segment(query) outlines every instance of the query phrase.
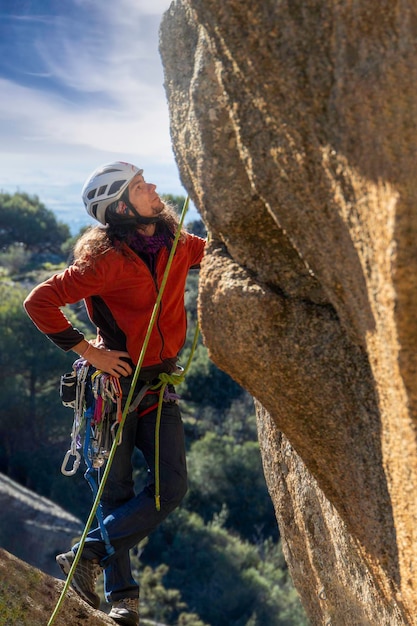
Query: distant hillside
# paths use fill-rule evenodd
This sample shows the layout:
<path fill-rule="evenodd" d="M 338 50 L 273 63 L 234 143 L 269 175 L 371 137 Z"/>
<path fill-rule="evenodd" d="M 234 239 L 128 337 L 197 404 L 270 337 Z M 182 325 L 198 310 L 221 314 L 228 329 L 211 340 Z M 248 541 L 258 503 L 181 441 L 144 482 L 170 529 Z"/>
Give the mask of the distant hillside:
<path fill-rule="evenodd" d="M 53 502 L 27 489 L 4 475 L 0 473 L 0 508 L 1 512 L 0 523 L 0 542 L 1 546 L 21 559 L 47 573 L 55 576 L 59 576 L 59 569 L 55 562 L 55 555 L 64 549 L 70 546 L 73 538 L 79 536 L 83 530 L 83 524 L 79 519 L 64 510 Z"/>

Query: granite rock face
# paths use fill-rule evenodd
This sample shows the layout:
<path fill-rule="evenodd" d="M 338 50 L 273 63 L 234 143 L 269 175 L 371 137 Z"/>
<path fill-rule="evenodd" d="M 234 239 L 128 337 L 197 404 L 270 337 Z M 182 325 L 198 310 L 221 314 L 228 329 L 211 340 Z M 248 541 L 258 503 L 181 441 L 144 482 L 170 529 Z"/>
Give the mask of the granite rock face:
<path fill-rule="evenodd" d="M 5 626 L 46 626 L 49 622 L 56 609 L 64 585 L 64 581 L 58 580 L 31 566 L 5 550 L 0 549 L 0 623 Z M 73 590 L 69 589 L 55 615 L 53 623 L 57 626 L 114 626 L 115 622 L 104 613 L 92 608 L 78 596 Z"/>
<path fill-rule="evenodd" d="M 412 2 L 389 0 L 348 3 L 327 0 L 262 1 L 176 0 L 163 17 L 160 42 L 171 121 L 173 145 L 182 180 L 207 225 L 211 238 L 200 276 L 199 312 L 203 335 L 212 360 L 255 396 L 266 480 L 274 503 L 290 570 L 312 624 L 396 626 L 417 623 L 417 500 L 414 495 L 417 479 L 416 415 L 417 407 L 417 288 L 417 178 L 415 171 L 417 148 L 417 9 Z"/>

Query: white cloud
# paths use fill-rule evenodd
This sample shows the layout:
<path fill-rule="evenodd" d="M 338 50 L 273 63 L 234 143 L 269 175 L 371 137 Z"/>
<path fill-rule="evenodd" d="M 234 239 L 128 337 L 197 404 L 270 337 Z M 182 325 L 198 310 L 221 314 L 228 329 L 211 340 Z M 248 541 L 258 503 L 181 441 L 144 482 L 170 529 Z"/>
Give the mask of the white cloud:
<path fill-rule="evenodd" d="M 184 194 L 172 152 L 169 130 L 168 110 L 163 87 L 163 73 L 158 51 L 158 29 L 162 14 L 170 5 L 169 0 L 119 0 L 113 3 L 105 3 L 100 0 L 73 0 L 70 11 L 64 15 L 27 17 L 24 24 L 34 20 L 33 36 L 27 40 L 34 45 L 33 62 L 26 69 L 26 76 L 37 78 L 37 82 L 25 82 L 37 87 L 24 86 L 10 78 L 0 78 L 0 172 L 0 189 L 13 192 L 17 189 L 37 194 L 44 203 L 58 212 L 79 210 L 79 192 L 86 177 L 97 165 L 114 160 L 128 160 L 144 167 L 147 178 L 156 182 L 162 193 Z"/>
<path fill-rule="evenodd" d="M 139 2 L 131 0 L 120 0 L 116 3 L 105 3 L 94 0 L 79 3 L 84 9 L 79 20 L 69 16 L 64 19 L 57 19 L 52 37 L 38 39 L 36 43 L 38 51 L 50 73 L 66 84 L 76 89 L 92 93 L 98 91 L 115 96 L 127 83 L 134 82 L 140 75 L 142 83 L 151 84 L 161 84 L 162 71 L 158 55 L 158 29 L 163 10 L 169 6 L 170 2 Z"/>
<path fill-rule="evenodd" d="M 109 16 L 109 21 L 118 20 L 122 20 L 129 21 L 135 15 L 140 15 L 144 14 L 161 16 L 164 11 L 168 9 L 173 0 L 120 0 L 116 3 L 109 3 L 108 6 L 100 0 L 74 0 L 74 4 L 84 8 L 101 10 L 105 14 Z"/>
<path fill-rule="evenodd" d="M 116 3 L 106 3 L 96 0 L 77 0 L 76 4 L 82 9 L 79 22 L 71 22 L 75 15 L 56 18 L 50 36 L 36 39 L 35 45 L 43 63 L 42 73 L 61 85 L 61 94 L 56 90 L 41 91 L 21 86 L 10 81 L 0 80 L 0 90 L 4 96 L 0 104 L 0 119 L 13 122 L 21 127 L 24 141 L 76 144 L 94 149 L 134 153 L 139 150 L 141 155 L 164 160 L 172 158 L 170 143 L 167 105 L 163 88 L 163 73 L 157 49 L 157 31 L 162 12 L 170 5 L 169 1 L 138 2 L 134 0 L 120 0 Z"/>
<path fill-rule="evenodd" d="M 13 135 L 7 142 L 7 127 L 4 134 L 0 152 L 21 146 L 23 152 L 31 149 L 29 143 L 36 144 L 36 149 L 43 151 L 53 145 L 71 146 L 76 145 L 97 150 L 117 152 L 136 153 L 145 158 L 159 158 L 163 163 L 172 158 L 168 118 L 166 105 L 161 96 L 154 98 L 152 90 L 142 90 L 139 84 L 131 88 L 132 97 L 125 102 L 120 102 L 118 106 L 102 108 L 98 102 L 97 107 L 75 105 L 54 94 L 50 95 L 0 79 L 0 92 L 7 93 L 8 97 L 0 100 L 0 118 L 7 123 L 13 122 L 19 128 L 20 140 L 17 144 Z"/>

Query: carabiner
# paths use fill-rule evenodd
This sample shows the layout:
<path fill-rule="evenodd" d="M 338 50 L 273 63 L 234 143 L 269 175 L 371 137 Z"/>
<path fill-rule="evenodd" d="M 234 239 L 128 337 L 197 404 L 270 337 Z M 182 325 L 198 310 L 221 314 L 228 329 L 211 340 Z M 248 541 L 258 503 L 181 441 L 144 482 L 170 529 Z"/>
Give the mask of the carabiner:
<path fill-rule="evenodd" d="M 115 421 L 111 427 L 110 430 L 113 442 L 116 438 L 117 437 L 119 437 L 119 440 L 117 444 L 119 446 L 122 442 L 122 437 L 123 433 L 118 433 L 116 430 L 117 426 L 118 428 L 119 422 L 117 421 Z"/>
<path fill-rule="evenodd" d="M 74 475 L 77 471 L 81 461 L 81 456 L 79 452 L 80 451 L 76 451 L 74 455 L 71 450 L 70 448 L 65 455 L 61 467 L 61 473 L 66 476 L 70 476 Z M 71 470 L 67 470 L 66 467 L 71 456 L 74 456 L 74 461 L 73 466 Z"/>

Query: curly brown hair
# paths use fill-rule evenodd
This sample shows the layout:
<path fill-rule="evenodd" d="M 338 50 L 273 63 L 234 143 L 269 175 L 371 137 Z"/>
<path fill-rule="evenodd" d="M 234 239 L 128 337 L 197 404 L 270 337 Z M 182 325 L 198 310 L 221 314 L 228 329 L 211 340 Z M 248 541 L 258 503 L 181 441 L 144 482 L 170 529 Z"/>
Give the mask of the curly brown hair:
<path fill-rule="evenodd" d="M 79 267 L 93 266 L 98 258 L 109 250 L 114 249 L 124 255 L 123 243 L 129 244 L 129 240 L 135 232 L 137 227 L 130 225 L 126 226 L 120 225 L 112 225 L 108 224 L 105 226 L 93 226 L 88 228 L 78 240 L 75 244 L 73 258 Z M 158 231 L 166 229 L 174 239 L 179 223 L 179 217 L 171 205 L 164 203 L 164 207 L 162 211 L 159 215 L 160 219 L 156 225 Z M 180 241 L 184 240 L 187 232 L 184 226 L 181 230 Z"/>

